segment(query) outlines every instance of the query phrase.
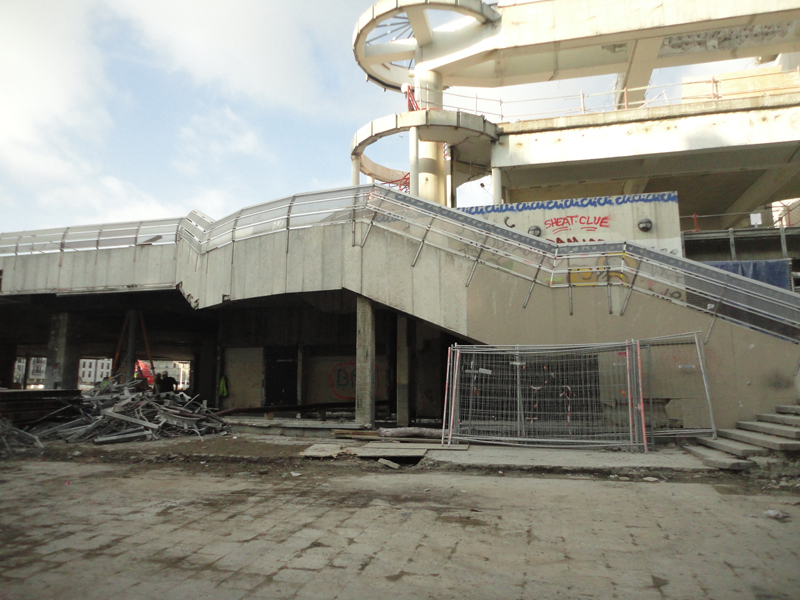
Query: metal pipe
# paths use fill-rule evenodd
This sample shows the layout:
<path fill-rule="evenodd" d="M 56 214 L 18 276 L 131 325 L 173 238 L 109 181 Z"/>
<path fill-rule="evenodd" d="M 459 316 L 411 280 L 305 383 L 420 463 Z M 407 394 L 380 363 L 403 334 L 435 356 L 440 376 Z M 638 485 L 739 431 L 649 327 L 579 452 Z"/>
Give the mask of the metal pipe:
<path fill-rule="evenodd" d="M 717 432 L 711 399 L 706 367 L 704 351 L 699 339 L 698 333 L 695 331 L 695 344 L 697 349 L 705 391 L 711 424 L 712 434 L 712 439 L 717 439 Z"/>

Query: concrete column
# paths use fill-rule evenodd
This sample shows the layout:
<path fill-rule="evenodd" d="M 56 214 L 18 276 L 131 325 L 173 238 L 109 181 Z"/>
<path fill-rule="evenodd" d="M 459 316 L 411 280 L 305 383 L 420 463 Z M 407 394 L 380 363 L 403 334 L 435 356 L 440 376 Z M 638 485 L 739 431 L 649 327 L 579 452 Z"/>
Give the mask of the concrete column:
<path fill-rule="evenodd" d="M 419 196 L 423 198 L 443 205 L 447 205 L 446 186 L 447 173 L 445 168 L 444 148 L 442 143 L 434 142 L 419 142 Z M 441 74 L 435 72 L 417 70 L 415 76 L 416 96 L 421 109 L 437 110 L 443 108 L 443 82 Z"/>
<path fill-rule="evenodd" d="M 351 184 L 354 186 L 360 185 L 360 156 L 351 156 Z"/>
<path fill-rule="evenodd" d="M 126 350 L 125 371 L 124 381 L 129 382 L 133 380 L 135 374 L 137 358 L 136 355 L 136 341 L 137 331 L 140 326 L 140 319 L 138 311 L 134 310 L 128 310 L 128 317 L 127 342 Z"/>
<path fill-rule="evenodd" d="M 80 351 L 76 340 L 78 325 L 76 316 L 67 313 L 58 313 L 53 316 L 48 343 L 47 360 L 44 385 L 46 389 L 78 389 L 79 377 Z"/>
<path fill-rule="evenodd" d="M 413 196 L 419 196 L 419 144 L 418 129 L 415 127 L 411 127 L 409 133 L 409 193 Z"/>
<path fill-rule="evenodd" d="M 374 307 L 372 301 L 359 295 L 357 301 L 356 380 L 356 422 L 370 427 L 374 427 L 375 415 L 376 385 L 376 328 Z"/>
<path fill-rule="evenodd" d="M 31 371 L 32 363 L 32 357 L 30 353 L 26 353 L 25 360 L 25 366 L 23 378 L 22 383 L 22 389 L 27 389 L 29 381 Z"/>
<path fill-rule="evenodd" d="M 13 388 L 17 348 L 16 342 L 8 341 L 0 341 L 0 388 L 6 388 L 11 389 Z"/>
<path fill-rule="evenodd" d="M 193 394 L 199 394 L 199 401 L 207 400 L 210 405 L 217 403 L 218 379 L 218 350 L 216 337 L 204 337 L 199 348 L 199 352 L 195 353 L 193 364 L 192 379 L 191 383 Z"/>
<path fill-rule="evenodd" d="M 296 380 L 297 389 L 296 398 L 298 407 L 303 404 L 303 377 L 304 369 L 303 365 L 304 361 L 304 347 L 302 344 L 298 344 L 297 361 L 297 376 Z"/>
<path fill-rule="evenodd" d="M 492 190 L 493 204 L 498 205 L 503 203 L 503 197 L 502 176 L 501 169 L 496 167 L 492 167 Z"/>
<path fill-rule="evenodd" d="M 396 376 L 396 392 L 397 406 L 396 411 L 398 427 L 408 427 L 410 423 L 409 371 L 410 361 L 408 341 L 408 330 L 409 318 L 404 315 L 397 315 Z"/>

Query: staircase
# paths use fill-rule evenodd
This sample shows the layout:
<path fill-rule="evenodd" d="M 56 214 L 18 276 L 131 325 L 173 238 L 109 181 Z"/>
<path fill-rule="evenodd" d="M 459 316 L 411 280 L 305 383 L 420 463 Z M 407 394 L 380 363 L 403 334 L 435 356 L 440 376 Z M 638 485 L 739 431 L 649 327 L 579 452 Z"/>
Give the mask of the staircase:
<path fill-rule="evenodd" d="M 755 462 L 749 459 L 753 457 L 766 456 L 774 452 L 800 452 L 800 404 L 777 406 L 774 414 L 758 414 L 755 421 L 739 421 L 734 429 L 718 430 L 718 439 L 697 438 L 698 446 L 687 446 L 686 450 L 701 460 L 704 465 L 722 469 L 742 471 L 756 466 Z"/>

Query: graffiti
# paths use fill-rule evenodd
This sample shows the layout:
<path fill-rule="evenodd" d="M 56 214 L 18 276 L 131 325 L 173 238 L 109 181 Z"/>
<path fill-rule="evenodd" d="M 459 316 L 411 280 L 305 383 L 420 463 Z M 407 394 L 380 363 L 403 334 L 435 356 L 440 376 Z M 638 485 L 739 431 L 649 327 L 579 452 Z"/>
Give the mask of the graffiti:
<path fill-rule="evenodd" d="M 665 192 L 663 193 L 595 197 L 531 202 L 469 207 L 457 209 L 472 215 L 485 215 L 494 213 L 523 212 L 534 210 L 566 210 L 576 208 L 600 208 L 608 206 L 621 206 L 626 204 L 641 203 L 645 204 L 658 203 L 678 203 L 677 192 Z"/>
<path fill-rule="evenodd" d="M 336 397 L 342 400 L 355 400 L 356 394 L 356 381 L 357 375 L 356 366 L 356 362 L 337 363 L 332 369 L 329 374 L 329 381 L 331 390 Z M 379 368 L 376 364 L 376 389 L 380 386 L 379 372 Z"/>
<path fill-rule="evenodd" d="M 586 238 L 579 239 L 576 237 L 569 237 L 565 240 L 559 237 L 557 237 L 554 239 L 547 238 L 547 240 L 557 244 L 574 243 L 584 243 L 603 242 L 607 241 L 602 238 L 595 239 L 593 238 L 586 239 Z"/>
<path fill-rule="evenodd" d="M 599 228 L 610 228 L 610 216 L 605 216 L 572 215 L 563 217 L 556 217 L 545 220 L 545 229 L 553 229 L 553 233 L 560 233 L 568 230 L 577 224 L 580 229 L 591 232 L 595 231 Z"/>

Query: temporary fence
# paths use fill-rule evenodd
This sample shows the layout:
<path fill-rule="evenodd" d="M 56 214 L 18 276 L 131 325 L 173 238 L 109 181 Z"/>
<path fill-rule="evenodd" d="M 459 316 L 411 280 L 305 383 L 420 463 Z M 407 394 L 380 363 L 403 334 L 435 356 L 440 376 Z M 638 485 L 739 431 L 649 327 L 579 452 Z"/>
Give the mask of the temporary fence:
<path fill-rule="evenodd" d="M 454 345 L 449 352 L 449 356 L 442 441 L 448 444 L 464 441 L 511 445 L 563 447 L 625 447 L 647 452 L 652 446 L 654 436 L 683 432 L 716 434 L 709 392 L 702 344 L 697 333 L 660 338 L 605 344 L 540 346 L 476 346 Z"/>

